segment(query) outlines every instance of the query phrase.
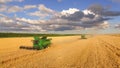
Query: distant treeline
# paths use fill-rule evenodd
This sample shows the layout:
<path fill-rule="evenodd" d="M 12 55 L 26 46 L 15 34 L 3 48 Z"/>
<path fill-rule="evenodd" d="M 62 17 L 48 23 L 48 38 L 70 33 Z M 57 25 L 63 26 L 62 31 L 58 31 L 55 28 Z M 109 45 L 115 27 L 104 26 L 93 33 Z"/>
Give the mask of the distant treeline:
<path fill-rule="evenodd" d="M 78 34 L 34 34 L 22 33 L 0 33 L 0 38 L 15 37 L 27 37 L 40 36 L 44 36 L 44 35 L 52 37 L 51 36 L 53 37 L 56 36 L 67 36 L 80 35 Z"/>

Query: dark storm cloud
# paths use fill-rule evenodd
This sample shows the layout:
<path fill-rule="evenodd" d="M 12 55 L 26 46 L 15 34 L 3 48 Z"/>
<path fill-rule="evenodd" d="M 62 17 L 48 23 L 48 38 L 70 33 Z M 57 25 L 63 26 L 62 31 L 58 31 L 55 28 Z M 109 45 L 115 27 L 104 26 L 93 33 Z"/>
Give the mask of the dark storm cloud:
<path fill-rule="evenodd" d="M 92 14 L 88 14 L 84 16 L 91 19 L 92 19 L 96 16 Z"/>
<path fill-rule="evenodd" d="M 114 19 L 109 16 L 119 16 L 119 12 L 111 11 L 107 11 L 107 8 L 104 8 L 103 6 L 96 4 L 94 4 L 90 6 L 87 11 L 91 11 L 91 12 L 86 14 L 82 11 L 76 11 L 75 13 L 67 15 L 63 15 L 62 14 L 61 19 L 67 20 L 72 22 L 64 23 L 63 24 L 63 25 L 76 26 L 83 27 L 84 28 L 88 28 L 92 27 L 97 26 L 104 23 L 104 21 L 109 21 L 107 20 Z M 83 20 L 81 19 L 86 18 L 88 19 Z M 95 16 L 98 15 L 97 17 Z M 77 22 L 79 23 L 74 23 Z"/>
<path fill-rule="evenodd" d="M 69 30 L 73 30 L 74 28 L 75 27 L 66 26 L 68 27 L 61 26 L 63 27 L 59 27 L 54 30 L 56 31 L 60 31 Z"/>
<path fill-rule="evenodd" d="M 109 16 L 107 17 L 112 16 L 120 16 L 120 11 L 111 11 L 107 10 L 107 7 L 104 7 L 98 4 L 94 4 L 92 5 L 87 9 L 90 10 L 96 14 L 98 14 L 104 16 Z"/>
<path fill-rule="evenodd" d="M 90 5 L 88 8 L 88 10 L 89 10 L 95 13 L 96 14 L 100 14 L 106 9 L 102 8 L 104 7 L 98 4 L 92 4 L 94 5 Z"/>
<path fill-rule="evenodd" d="M 95 24 L 106 21 L 111 19 L 113 18 L 107 18 L 99 17 L 93 20 L 85 21 L 81 23 L 85 24 Z"/>
<path fill-rule="evenodd" d="M 68 25 L 72 27 L 73 26 L 77 27 L 75 26 L 79 27 L 86 28 L 91 28 L 95 26 L 99 26 L 100 24 L 105 23 L 103 22 L 112 18 L 105 18 L 99 17 L 99 18 L 92 20 L 94 19 L 87 21 L 82 21 L 75 23 L 76 22 L 66 23 L 63 25 Z"/>
<path fill-rule="evenodd" d="M 64 15 L 60 18 L 68 20 L 73 21 L 80 21 L 80 18 L 81 20 L 84 16 L 84 13 L 82 11 L 78 11 L 73 14 L 68 15 L 68 16 Z"/>
<path fill-rule="evenodd" d="M 103 14 L 101 15 L 108 16 L 120 16 L 120 11 L 106 11 L 101 13 Z"/>

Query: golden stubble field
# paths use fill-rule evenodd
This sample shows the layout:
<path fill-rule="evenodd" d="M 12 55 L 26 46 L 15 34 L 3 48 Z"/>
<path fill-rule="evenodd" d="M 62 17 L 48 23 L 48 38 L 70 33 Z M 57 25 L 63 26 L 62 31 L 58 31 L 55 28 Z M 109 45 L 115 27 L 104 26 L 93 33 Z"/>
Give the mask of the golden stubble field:
<path fill-rule="evenodd" d="M 106 35 L 97 35 L 95 36 L 89 36 L 89 38 L 87 39 L 80 39 L 80 36 L 68 36 L 54 37 L 50 37 L 52 38 L 52 42 L 51 47 L 50 47 L 46 49 L 37 51 L 38 50 L 31 50 L 19 49 L 19 46 L 23 45 L 28 46 L 32 46 L 32 42 L 33 38 L 31 37 L 12 38 L 0 38 L 0 68 L 120 68 L 120 36 Z"/>

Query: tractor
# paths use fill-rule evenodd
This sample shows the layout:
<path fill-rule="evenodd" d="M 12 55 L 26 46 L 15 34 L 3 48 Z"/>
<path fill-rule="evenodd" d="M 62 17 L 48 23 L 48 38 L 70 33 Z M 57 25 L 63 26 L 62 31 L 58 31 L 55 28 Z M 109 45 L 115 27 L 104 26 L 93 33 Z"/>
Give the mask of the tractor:
<path fill-rule="evenodd" d="M 37 35 L 36 37 L 35 35 L 34 40 L 32 40 L 33 44 L 33 47 L 24 46 L 20 46 L 20 49 L 32 49 L 39 50 L 44 49 L 50 46 L 51 42 L 52 39 L 47 39 L 47 36 L 42 36 L 40 39 Z"/>

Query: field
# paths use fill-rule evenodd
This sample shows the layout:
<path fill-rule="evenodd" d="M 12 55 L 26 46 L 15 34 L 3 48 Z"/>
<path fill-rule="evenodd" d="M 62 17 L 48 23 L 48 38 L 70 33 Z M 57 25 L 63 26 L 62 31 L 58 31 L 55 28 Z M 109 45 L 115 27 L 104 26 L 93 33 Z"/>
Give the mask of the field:
<path fill-rule="evenodd" d="M 19 46 L 23 45 L 28 46 L 32 46 L 32 42 L 33 38 L 31 37 L 24 37 L 6 38 L 0 38 L 0 68 L 120 68 L 120 35 L 91 35 L 87 36 L 87 39 L 81 39 L 80 36 L 67 36 L 53 37 L 49 37 L 52 38 L 52 43 L 50 47 L 42 50 L 31 50 L 19 49 Z"/>

